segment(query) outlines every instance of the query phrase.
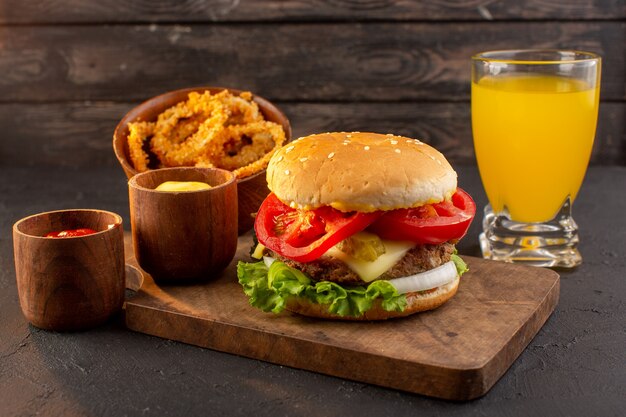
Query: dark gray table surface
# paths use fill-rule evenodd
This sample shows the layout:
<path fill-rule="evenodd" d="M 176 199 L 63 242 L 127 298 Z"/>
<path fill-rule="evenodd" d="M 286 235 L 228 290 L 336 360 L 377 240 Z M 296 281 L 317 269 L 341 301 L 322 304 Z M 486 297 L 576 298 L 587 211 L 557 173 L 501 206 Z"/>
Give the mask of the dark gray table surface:
<path fill-rule="evenodd" d="M 193 416 L 197 415 L 312 416 L 391 415 L 452 416 L 622 416 L 626 411 L 626 311 L 623 304 L 626 293 L 626 167 L 591 167 L 574 208 L 574 215 L 581 230 L 581 248 L 584 264 L 574 271 L 561 272 L 561 296 L 556 310 L 539 333 L 492 390 L 480 399 L 463 403 L 443 401 L 271 364 L 135 333 L 125 329 L 121 315 L 98 329 L 77 333 L 59 333 L 43 331 L 28 325 L 21 313 L 16 291 L 11 232 L 11 225 L 21 217 L 43 211 L 67 208 L 99 208 L 121 213 L 128 230 L 129 220 L 126 182 L 119 166 L 78 171 L 34 168 L 0 168 L 0 416 L 45 415 L 62 416 Z M 481 211 L 485 201 L 476 167 L 457 167 L 461 185 L 474 196 Z M 478 219 L 459 248 L 462 254 L 479 256 L 477 238 L 481 223 Z"/>

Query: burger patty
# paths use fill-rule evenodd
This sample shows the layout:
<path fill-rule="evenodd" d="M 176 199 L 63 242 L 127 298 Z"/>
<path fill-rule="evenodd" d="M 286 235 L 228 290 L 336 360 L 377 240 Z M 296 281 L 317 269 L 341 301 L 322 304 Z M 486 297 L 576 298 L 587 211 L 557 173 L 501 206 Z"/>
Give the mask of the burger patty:
<path fill-rule="evenodd" d="M 407 252 L 405 256 L 389 270 L 376 279 L 393 279 L 412 275 L 435 268 L 449 261 L 455 247 L 450 242 L 437 245 L 418 245 Z M 315 281 L 330 281 L 342 284 L 367 285 L 363 280 L 343 262 L 335 258 L 325 255 L 314 261 L 306 263 L 297 262 L 286 258 L 270 250 L 271 256 L 290 266 L 303 272 Z"/>

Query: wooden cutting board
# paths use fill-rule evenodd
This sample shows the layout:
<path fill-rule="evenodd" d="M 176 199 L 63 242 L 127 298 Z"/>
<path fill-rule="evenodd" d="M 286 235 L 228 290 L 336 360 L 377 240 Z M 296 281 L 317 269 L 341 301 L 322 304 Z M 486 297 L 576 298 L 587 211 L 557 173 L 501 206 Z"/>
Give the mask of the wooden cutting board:
<path fill-rule="evenodd" d="M 157 286 L 147 273 L 138 292 L 126 302 L 126 326 L 132 330 L 242 356 L 386 387 L 452 400 L 468 400 L 484 395 L 506 371 L 540 329 L 555 308 L 559 295 L 559 275 L 551 270 L 508 264 L 471 257 L 464 257 L 471 270 L 462 277 L 457 296 L 436 310 L 385 322 L 349 322 L 317 320 L 298 316 L 287 312 L 277 315 L 262 312 L 250 306 L 237 280 L 235 270 L 237 259 L 248 260 L 251 237 L 240 237 L 236 258 L 218 279 L 202 285 L 172 286 Z M 127 255 L 132 252 L 127 235 Z M 129 264 L 135 260 L 129 255 Z"/>

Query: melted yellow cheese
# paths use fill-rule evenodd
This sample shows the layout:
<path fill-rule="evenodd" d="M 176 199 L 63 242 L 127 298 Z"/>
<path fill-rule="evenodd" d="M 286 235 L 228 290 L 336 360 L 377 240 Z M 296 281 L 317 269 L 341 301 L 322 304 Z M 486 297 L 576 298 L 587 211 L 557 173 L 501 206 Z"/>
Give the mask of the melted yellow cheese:
<path fill-rule="evenodd" d="M 411 242 L 396 241 L 382 240 L 386 251 L 374 261 L 365 261 L 357 259 L 345 253 L 334 247 L 327 251 L 326 255 L 333 257 L 342 261 L 365 282 L 370 282 L 394 266 L 399 260 L 403 258 L 408 251 L 416 245 Z"/>

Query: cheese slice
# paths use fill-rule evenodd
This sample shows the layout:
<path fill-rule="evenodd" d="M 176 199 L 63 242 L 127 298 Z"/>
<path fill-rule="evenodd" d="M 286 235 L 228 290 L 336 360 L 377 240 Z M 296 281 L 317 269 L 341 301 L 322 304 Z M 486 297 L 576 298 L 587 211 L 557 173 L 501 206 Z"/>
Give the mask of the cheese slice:
<path fill-rule="evenodd" d="M 333 257 L 342 261 L 365 282 L 370 282 L 394 266 L 398 261 L 404 257 L 407 252 L 415 246 L 415 243 L 410 242 L 382 240 L 386 252 L 380 256 L 374 261 L 366 261 L 355 258 L 334 247 L 328 250 L 325 255 Z"/>

